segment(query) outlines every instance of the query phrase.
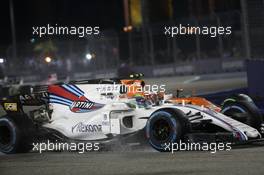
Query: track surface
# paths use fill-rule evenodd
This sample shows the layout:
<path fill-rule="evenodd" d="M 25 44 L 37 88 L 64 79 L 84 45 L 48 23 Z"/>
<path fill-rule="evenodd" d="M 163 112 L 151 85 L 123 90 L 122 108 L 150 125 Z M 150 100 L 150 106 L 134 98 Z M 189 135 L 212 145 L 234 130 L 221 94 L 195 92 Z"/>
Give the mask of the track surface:
<path fill-rule="evenodd" d="M 0 169 L 1 175 L 16 175 L 45 174 L 49 175 L 62 174 L 64 175 L 71 174 L 75 175 L 86 174 L 96 175 L 105 174 L 117 175 L 122 174 L 128 175 L 135 174 L 141 175 L 176 174 L 206 174 L 210 175 L 219 174 L 251 174 L 249 175 L 256 174 L 256 175 L 263 174 L 264 170 L 264 147 L 256 147 L 252 148 L 235 149 L 230 151 L 217 152 L 214 154 L 207 152 L 178 152 L 173 154 L 169 153 L 163 153 L 148 151 L 137 151 L 121 153 L 115 152 L 88 153 L 84 154 L 72 153 L 67 152 L 61 153 L 46 153 L 42 154 L 36 153 L 32 153 L 16 155 L 1 156 Z"/>
<path fill-rule="evenodd" d="M 206 75 L 192 76 L 183 76 L 171 77 L 151 78 L 145 79 L 146 84 L 154 85 L 152 84 L 161 85 L 165 85 L 166 91 L 168 93 L 175 93 L 176 89 L 183 88 L 184 90 L 184 94 L 201 94 L 206 93 L 217 92 L 225 90 L 235 89 L 238 88 L 247 87 L 247 76 L 245 72 L 237 72 L 239 73 L 235 73 L 213 74 Z"/>
<path fill-rule="evenodd" d="M 74 152 L 48 152 L 41 154 L 37 153 L 33 153 L 14 155 L 0 155 L 0 175 L 18 175 L 45 174 L 49 175 L 60 174 L 64 175 L 71 174 L 88 174 L 92 175 L 103 174 L 111 174 L 115 175 L 124 174 L 126 175 L 135 174 L 143 175 L 148 174 L 152 175 L 163 174 L 206 174 L 210 175 L 215 174 L 254 174 L 258 175 L 264 173 L 264 147 L 252 147 L 248 148 L 233 149 L 230 151 L 223 151 L 213 154 L 209 152 L 178 152 L 173 154 L 169 153 L 159 153 L 150 148 L 146 150 L 122 151 L 78 154 Z M 166 84 L 167 92 L 173 92 L 178 88 L 185 88 L 186 92 L 196 91 L 196 93 L 205 93 L 243 87 L 246 87 L 247 82 L 245 73 L 234 73 L 230 74 L 207 75 L 195 76 L 173 77 L 150 79 L 145 80 L 147 84 Z"/>

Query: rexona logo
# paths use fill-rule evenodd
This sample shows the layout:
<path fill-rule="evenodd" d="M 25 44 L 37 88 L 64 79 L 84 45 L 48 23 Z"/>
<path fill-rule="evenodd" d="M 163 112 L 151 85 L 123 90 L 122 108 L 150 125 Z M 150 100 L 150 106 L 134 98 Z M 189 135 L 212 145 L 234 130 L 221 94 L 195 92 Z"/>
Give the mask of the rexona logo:
<path fill-rule="evenodd" d="M 91 133 L 98 132 L 102 132 L 102 126 L 100 125 L 93 124 L 95 125 L 88 124 L 85 124 L 81 122 L 72 127 L 72 133 Z"/>

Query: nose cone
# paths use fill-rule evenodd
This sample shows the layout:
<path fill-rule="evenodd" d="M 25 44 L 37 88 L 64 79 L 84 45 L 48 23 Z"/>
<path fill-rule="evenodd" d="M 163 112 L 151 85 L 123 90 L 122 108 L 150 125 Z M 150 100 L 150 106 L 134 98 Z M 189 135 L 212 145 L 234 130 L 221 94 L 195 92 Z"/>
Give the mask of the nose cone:
<path fill-rule="evenodd" d="M 261 138 L 261 134 L 257 131 L 259 130 L 254 129 L 250 131 L 246 131 L 245 134 L 250 138 Z"/>

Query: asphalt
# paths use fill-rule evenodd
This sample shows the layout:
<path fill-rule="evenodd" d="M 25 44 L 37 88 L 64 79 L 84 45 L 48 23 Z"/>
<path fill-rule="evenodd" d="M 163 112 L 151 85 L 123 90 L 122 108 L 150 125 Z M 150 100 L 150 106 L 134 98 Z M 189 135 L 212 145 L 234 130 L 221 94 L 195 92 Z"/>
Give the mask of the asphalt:
<path fill-rule="evenodd" d="M 38 174 L 53 175 L 57 174 L 70 175 L 86 174 L 99 175 L 103 174 L 118 175 L 130 175 L 134 174 L 143 175 L 160 175 L 187 174 L 217 175 L 226 174 L 250 175 L 254 174 L 259 175 L 264 173 L 264 147 L 253 147 L 251 148 L 246 148 L 234 149 L 230 151 L 223 151 L 214 153 L 200 151 L 196 152 L 191 151 L 189 152 L 163 153 L 156 152 L 152 150 L 146 151 L 111 152 L 89 153 L 80 154 L 71 152 L 55 153 L 45 153 L 41 154 L 37 153 L 33 153 L 14 155 L 0 156 L 0 171 L 1 175 L 27 175 Z"/>
<path fill-rule="evenodd" d="M 237 72 L 236 73 L 232 73 L 210 74 L 201 75 L 181 76 L 164 77 L 154 78 L 148 78 L 144 79 L 146 83 L 147 84 L 154 85 L 165 85 L 166 93 L 174 93 L 178 89 L 184 89 L 184 95 L 190 95 L 190 94 L 194 95 L 208 93 L 219 92 L 225 90 L 231 90 L 233 89 L 247 87 L 247 76 L 245 72 Z"/>
<path fill-rule="evenodd" d="M 128 175 L 136 174 L 141 175 L 150 175 L 167 174 L 171 175 L 178 174 L 193 174 L 218 175 L 235 174 L 242 175 L 254 174 L 258 175 L 264 173 L 264 148 L 261 143 L 260 146 L 254 146 L 231 149 L 231 151 L 219 151 L 213 154 L 207 151 L 184 151 L 173 153 L 161 153 L 157 152 L 151 148 L 131 150 L 132 149 L 123 149 L 122 151 L 106 152 L 93 152 L 81 154 L 74 152 L 58 152 L 32 153 L 12 155 L 0 155 L 0 175 L 31 175 L 35 174 L 52 175 L 58 174 L 63 175 L 73 174 L 82 175 L 86 174 L 91 175 L 104 174 L 117 175 L 121 174 Z M 201 93 L 218 91 L 236 88 L 246 87 L 247 81 L 245 73 L 237 73 L 233 74 L 204 75 L 196 76 L 172 77 L 149 79 L 145 81 L 150 84 L 154 83 L 158 84 L 162 83 L 166 84 L 168 92 L 173 92 L 178 88 L 185 88 L 186 93 L 194 92 Z"/>

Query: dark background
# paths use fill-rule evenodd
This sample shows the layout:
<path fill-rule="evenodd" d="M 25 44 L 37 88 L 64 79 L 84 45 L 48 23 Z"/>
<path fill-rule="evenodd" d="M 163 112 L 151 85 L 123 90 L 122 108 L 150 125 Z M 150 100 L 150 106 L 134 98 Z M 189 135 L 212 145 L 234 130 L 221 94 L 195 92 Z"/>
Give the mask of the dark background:
<path fill-rule="evenodd" d="M 99 26 L 104 29 L 114 29 L 118 31 L 122 31 L 125 24 L 124 17 L 123 0 L 69 0 L 47 0 L 43 1 L 37 0 L 13 0 L 16 31 L 16 36 L 18 41 L 29 41 L 32 36 L 32 26 L 38 26 L 57 23 L 61 25 L 86 26 Z M 172 1 L 174 18 L 185 17 L 192 15 L 201 16 L 209 14 L 209 1 L 201 0 L 192 1 L 188 0 L 177 0 Z M 1 23 L 0 32 L 0 45 L 7 45 L 11 43 L 10 11 L 9 4 L 9 0 L 1 0 L 0 5 L 0 19 Z M 167 9 L 161 9 L 162 0 L 152 0 L 150 3 L 150 22 L 159 22 L 169 20 L 162 16 L 160 12 Z M 238 9 L 240 9 L 240 4 L 239 0 L 223 0 L 219 1 L 215 1 L 215 12 L 223 12 Z"/>
<path fill-rule="evenodd" d="M 82 78 L 89 79 L 101 74 L 114 76 L 121 64 L 126 64 L 150 77 L 155 76 L 209 73 L 244 70 L 244 60 L 252 58 L 260 58 L 264 56 L 263 44 L 264 14 L 263 8 L 264 4 L 263 0 L 139 0 L 39 0 L 0 0 L 0 57 L 3 61 L 0 65 L 5 77 L 14 76 L 22 77 L 26 81 L 39 81 L 53 73 L 71 79 Z M 77 36 L 57 35 L 47 35 L 41 38 L 32 34 L 32 27 L 41 26 L 47 26 L 48 24 L 52 25 L 72 27 L 89 26 L 100 26 L 100 34 L 97 38 L 92 35 L 81 39 Z M 219 36 L 213 38 L 207 35 L 179 35 L 173 38 L 164 35 L 164 26 L 178 26 L 178 24 L 203 27 L 232 26 L 232 34 Z M 142 21 L 139 25 L 127 20 L 125 13 L 132 9 L 137 9 Z M 12 41 L 10 10 L 10 3 L 13 1 L 16 42 Z M 136 2 L 141 8 L 133 7 L 132 3 Z M 129 8 L 124 7 L 125 2 L 129 2 Z M 87 54 L 93 55 L 92 59 L 87 58 Z M 50 62 L 45 61 L 47 57 L 51 58 Z M 202 67 L 207 64 L 213 65 L 209 67 Z M 131 30 L 124 30 L 131 26 Z"/>
<path fill-rule="evenodd" d="M 99 26 L 103 28 L 113 28 L 121 30 L 124 23 L 123 20 L 123 4 L 121 0 L 96 0 L 91 1 L 75 0 L 76 1 L 68 0 L 47 0 L 43 1 L 29 0 L 14 0 L 14 11 L 17 41 L 29 41 L 32 36 L 32 26 L 40 26 L 50 24 L 54 24 L 71 26 Z M 0 19 L 1 23 L 0 32 L 0 44 L 5 45 L 11 42 L 10 12 L 8 0 L 2 0 L 0 3 Z"/>

